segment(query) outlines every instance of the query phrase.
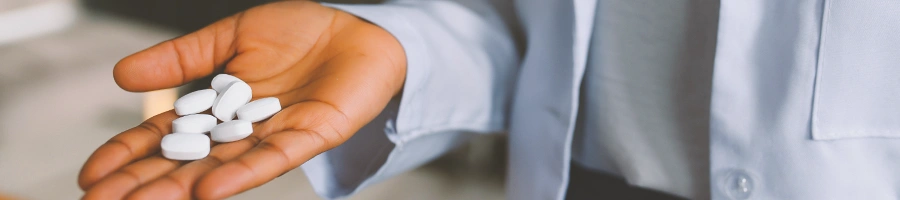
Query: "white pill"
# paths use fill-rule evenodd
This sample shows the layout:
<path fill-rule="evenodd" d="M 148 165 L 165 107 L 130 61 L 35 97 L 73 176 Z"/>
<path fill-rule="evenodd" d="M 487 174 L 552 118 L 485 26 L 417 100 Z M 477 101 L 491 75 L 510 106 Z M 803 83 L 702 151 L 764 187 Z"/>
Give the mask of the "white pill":
<path fill-rule="evenodd" d="M 199 113 L 211 108 L 214 103 L 216 99 L 217 95 L 216 91 L 209 89 L 205 89 L 192 92 L 183 96 L 175 101 L 174 105 L 176 113 L 177 114 L 182 116 L 186 115 Z"/>
<path fill-rule="evenodd" d="M 261 121 L 266 119 L 272 116 L 281 110 L 281 107 L 279 99 L 275 97 L 268 97 L 253 101 L 243 106 L 236 111 L 237 118 L 241 120 L 245 120 L 249 121 L 253 123 Z"/>
<path fill-rule="evenodd" d="M 181 117 L 172 121 L 172 133 L 197 133 L 201 134 L 209 131 L 216 126 L 218 122 L 216 118 L 210 115 L 206 114 L 194 114 Z"/>
<path fill-rule="evenodd" d="M 216 91 L 221 93 L 222 92 L 232 83 L 238 81 L 244 82 L 242 80 L 236 77 L 226 74 L 219 74 L 212 79 L 211 83 L 211 87 Z"/>
<path fill-rule="evenodd" d="M 209 137 L 203 134 L 179 133 L 172 133 L 172 134 L 165 135 L 161 141 L 161 147 L 163 156 L 169 159 L 176 160 L 197 160 L 206 157 L 210 151 L 210 141 Z"/>
<path fill-rule="evenodd" d="M 237 110 L 242 106 L 248 103 L 252 96 L 252 91 L 249 85 L 241 81 L 231 83 L 227 88 L 217 96 L 212 107 L 212 111 L 213 115 L 222 121 L 225 122 L 229 121 L 233 119 Z"/>
<path fill-rule="evenodd" d="M 245 138 L 250 135 L 253 131 L 252 123 L 250 121 L 242 120 L 231 120 L 233 121 L 224 122 L 218 125 L 211 130 L 210 135 L 212 140 L 218 142 L 231 142 L 239 140 Z"/>

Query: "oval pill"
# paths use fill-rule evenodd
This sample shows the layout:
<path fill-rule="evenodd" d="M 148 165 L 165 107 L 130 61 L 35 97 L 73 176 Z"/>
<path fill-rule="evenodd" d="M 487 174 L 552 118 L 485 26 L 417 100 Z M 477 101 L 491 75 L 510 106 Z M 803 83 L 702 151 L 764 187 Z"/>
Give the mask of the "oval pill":
<path fill-rule="evenodd" d="M 173 133 L 167 135 L 162 138 L 161 143 L 162 154 L 166 158 L 173 160 L 195 160 L 204 158 L 210 153 L 210 141 L 209 137 L 203 134 L 179 133 Z"/>
<path fill-rule="evenodd" d="M 236 112 L 238 119 L 250 121 L 252 123 L 258 122 L 266 119 L 272 116 L 280 111 L 281 107 L 279 99 L 275 97 L 268 97 L 253 101 L 239 108 Z"/>
<path fill-rule="evenodd" d="M 211 87 L 216 91 L 221 93 L 222 92 L 232 83 L 238 81 L 244 82 L 242 80 L 238 78 L 231 75 L 225 74 L 219 74 L 214 77 L 211 81 Z"/>
<path fill-rule="evenodd" d="M 216 91 L 211 89 L 205 89 L 192 92 L 185 95 L 175 101 L 174 106 L 176 114 L 181 116 L 199 113 L 204 111 L 212 107 L 217 97 Z"/>
<path fill-rule="evenodd" d="M 252 96 L 252 91 L 249 85 L 241 81 L 231 83 L 231 84 L 222 92 L 217 96 L 212 107 L 212 111 L 213 115 L 222 121 L 225 122 L 229 121 L 233 119 L 237 110 L 242 106 L 248 103 Z"/>
<path fill-rule="evenodd" d="M 211 130 L 210 135 L 212 140 L 218 142 L 231 142 L 239 140 L 245 138 L 250 135 L 253 131 L 252 123 L 250 121 L 242 120 L 231 120 L 233 121 L 224 122 L 218 125 Z"/>
<path fill-rule="evenodd" d="M 202 134 L 209 131 L 217 125 L 217 118 L 211 115 L 205 114 L 194 114 L 190 115 L 187 115 L 176 119 L 172 121 L 172 133 L 197 133 Z"/>

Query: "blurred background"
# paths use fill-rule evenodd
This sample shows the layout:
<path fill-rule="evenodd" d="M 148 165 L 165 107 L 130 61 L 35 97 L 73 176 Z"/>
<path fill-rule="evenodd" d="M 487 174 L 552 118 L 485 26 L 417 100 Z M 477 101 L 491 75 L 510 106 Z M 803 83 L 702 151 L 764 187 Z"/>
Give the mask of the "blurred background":
<path fill-rule="evenodd" d="M 117 61 L 125 56 L 160 42 L 195 30 L 220 18 L 269 1 L 261 0 L 0 0 L 0 199 L 77 199 L 83 194 L 75 182 L 81 166 L 94 149 L 116 134 L 137 124 L 145 118 L 169 109 L 179 94 L 178 89 L 166 90 L 147 93 L 130 93 L 117 88 L 112 77 L 112 68 Z M 489 138 L 482 138 L 422 167 L 367 188 L 349 199 L 503 199 L 504 151 L 503 136 L 481 136 Z M 230 199 L 318 199 L 302 171 L 297 169 L 267 184 L 239 195 Z M 379 0 L 345 0 L 328 2 L 353 3 L 375 3 Z"/>

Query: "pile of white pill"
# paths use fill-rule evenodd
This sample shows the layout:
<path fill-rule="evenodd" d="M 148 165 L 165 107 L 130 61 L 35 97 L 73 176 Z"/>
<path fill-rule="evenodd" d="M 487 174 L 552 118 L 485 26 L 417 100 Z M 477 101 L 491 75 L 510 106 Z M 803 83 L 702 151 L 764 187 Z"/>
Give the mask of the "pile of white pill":
<path fill-rule="evenodd" d="M 172 133 L 164 136 L 161 142 L 162 155 L 168 159 L 177 160 L 196 160 L 206 157 L 210 151 L 210 140 L 222 143 L 240 140 L 249 136 L 253 131 L 252 123 L 264 120 L 274 115 L 281 110 L 280 101 L 274 97 L 263 98 L 250 102 L 252 95 L 252 91 L 249 85 L 243 81 L 233 76 L 225 74 L 220 74 L 213 78 L 211 85 L 212 89 L 206 89 L 192 92 L 181 97 L 174 104 L 176 114 L 182 117 L 172 121 Z M 212 115 L 198 114 L 211 109 Z"/>

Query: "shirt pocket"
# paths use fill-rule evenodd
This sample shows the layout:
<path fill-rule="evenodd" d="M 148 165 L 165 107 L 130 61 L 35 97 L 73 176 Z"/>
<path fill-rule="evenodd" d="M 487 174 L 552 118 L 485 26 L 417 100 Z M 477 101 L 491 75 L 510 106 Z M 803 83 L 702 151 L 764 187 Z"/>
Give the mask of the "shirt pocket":
<path fill-rule="evenodd" d="M 811 126 L 813 139 L 819 140 L 853 138 L 872 137 L 900 138 L 900 0 L 826 0 L 823 8 L 822 23 L 817 66 Z"/>

